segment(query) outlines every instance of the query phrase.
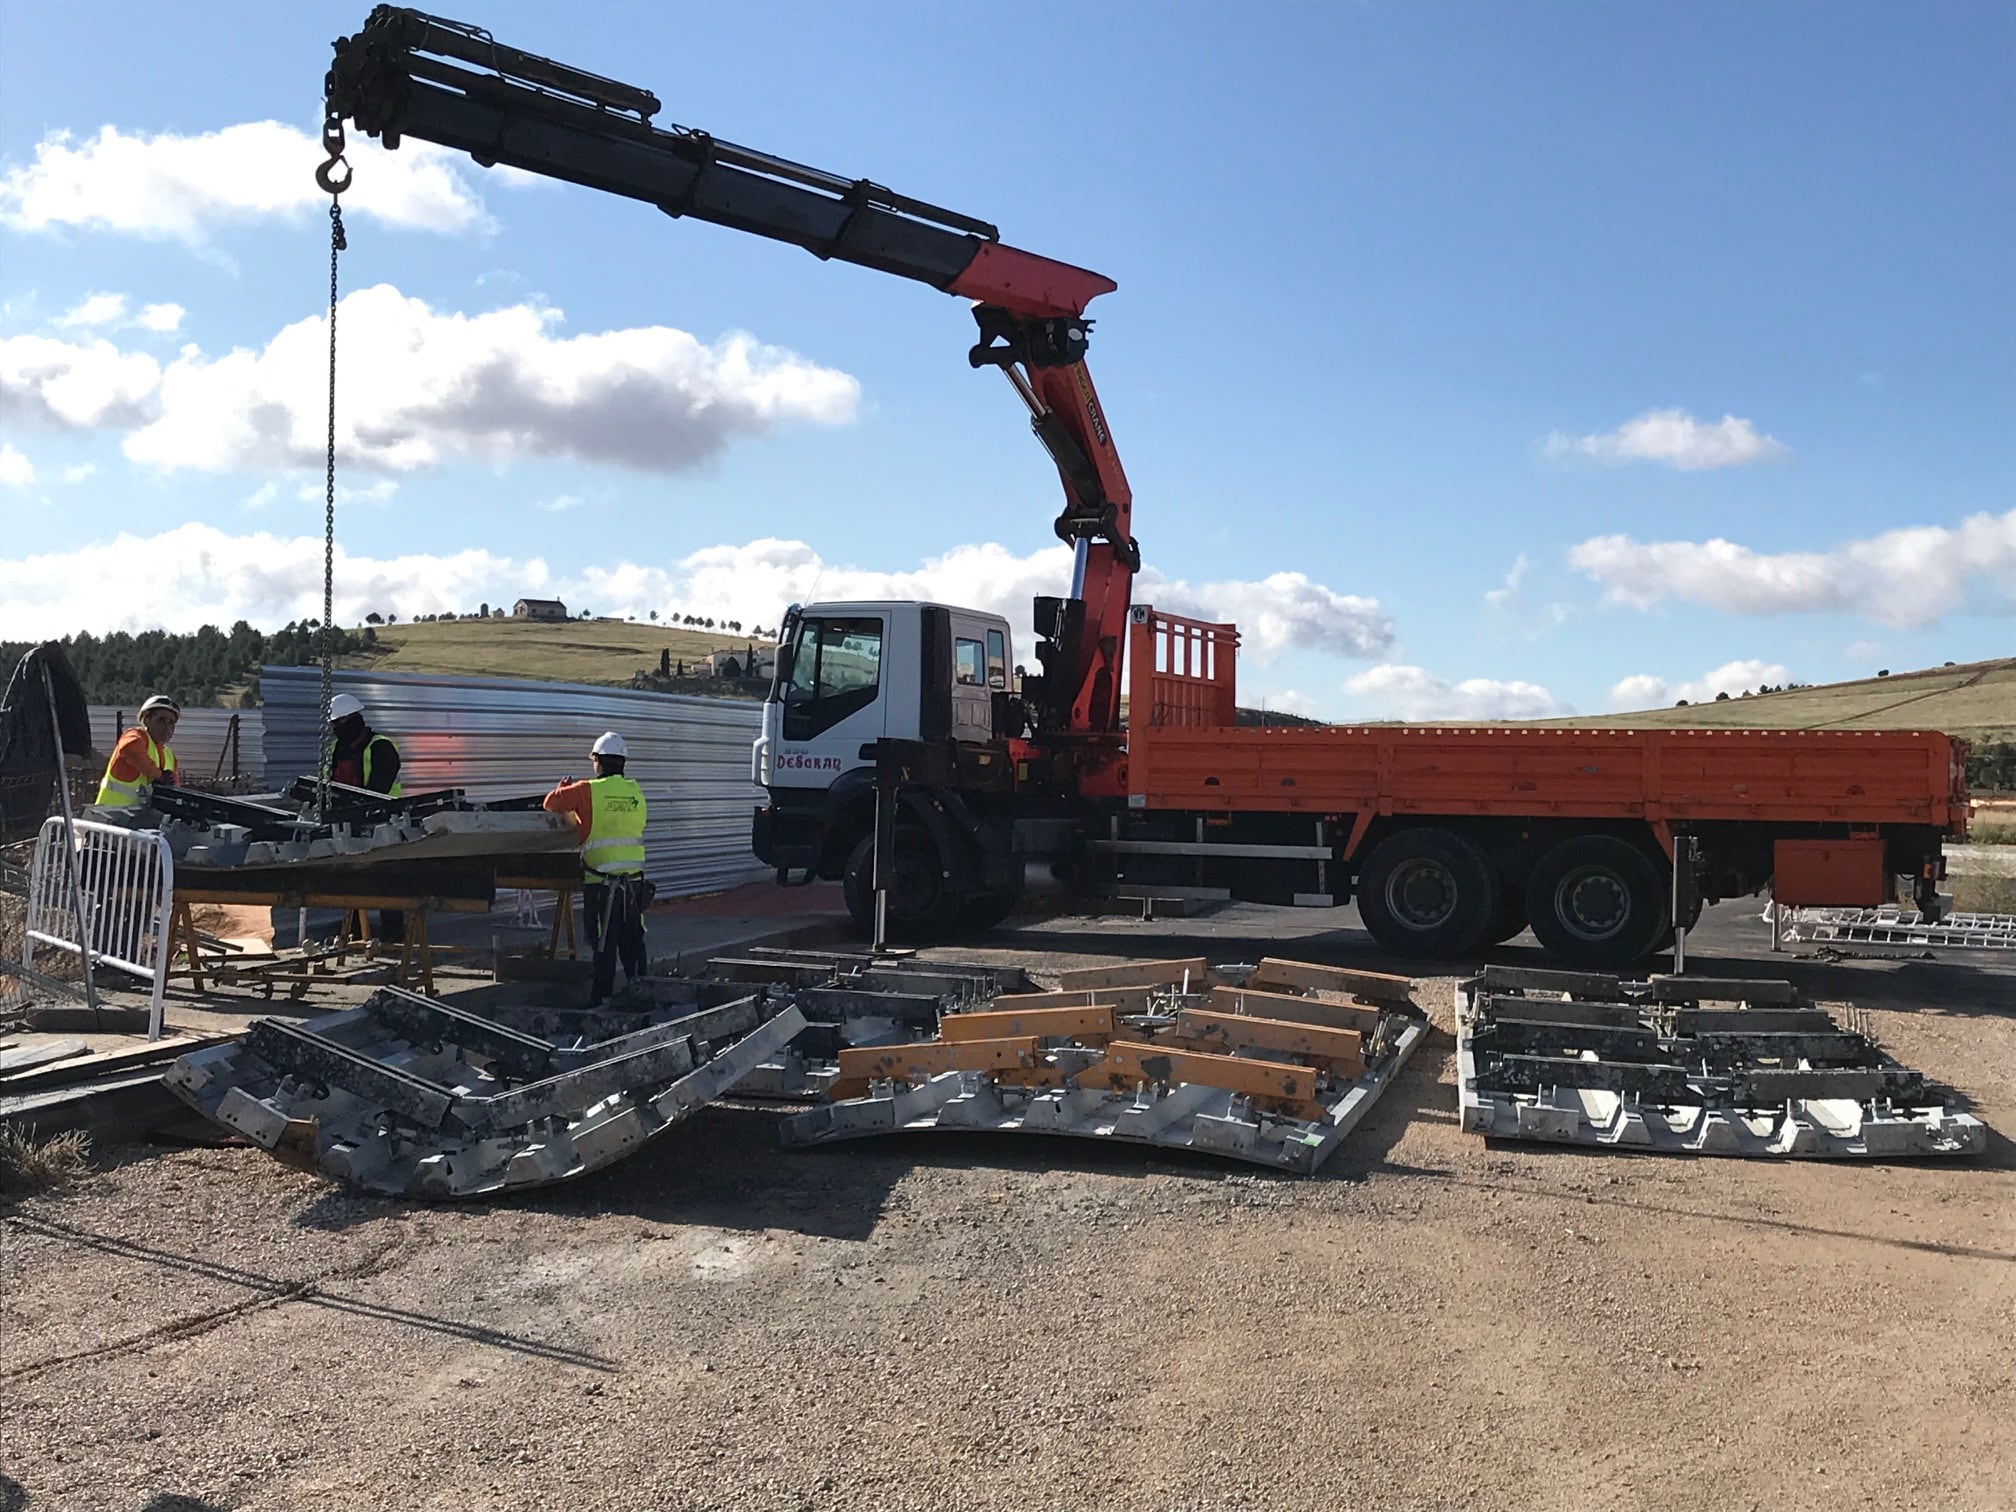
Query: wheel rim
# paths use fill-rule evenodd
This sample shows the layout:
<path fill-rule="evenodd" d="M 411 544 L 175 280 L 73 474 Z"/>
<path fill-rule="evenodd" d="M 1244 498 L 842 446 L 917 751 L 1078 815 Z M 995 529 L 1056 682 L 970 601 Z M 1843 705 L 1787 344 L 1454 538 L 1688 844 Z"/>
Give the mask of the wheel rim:
<path fill-rule="evenodd" d="M 938 879 L 935 863 L 916 847 L 898 845 L 889 868 L 888 889 L 891 916 L 907 921 L 915 921 L 928 913 L 936 902 Z M 869 875 L 871 901 L 873 893 L 872 857 Z"/>
<path fill-rule="evenodd" d="M 1561 926 L 1577 939 L 1589 943 L 1603 943 L 1616 937 L 1631 922 L 1632 906 L 1629 889 L 1616 873 L 1601 866 L 1581 866 L 1568 871 L 1555 886 L 1553 911 Z"/>
<path fill-rule="evenodd" d="M 1406 928 L 1419 931 L 1432 930 L 1446 923 L 1454 914 L 1458 905 L 1459 889 L 1454 875 L 1446 865 L 1432 858 L 1416 857 L 1404 861 L 1388 876 L 1384 890 L 1384 899 L 1388 913 Z"/>

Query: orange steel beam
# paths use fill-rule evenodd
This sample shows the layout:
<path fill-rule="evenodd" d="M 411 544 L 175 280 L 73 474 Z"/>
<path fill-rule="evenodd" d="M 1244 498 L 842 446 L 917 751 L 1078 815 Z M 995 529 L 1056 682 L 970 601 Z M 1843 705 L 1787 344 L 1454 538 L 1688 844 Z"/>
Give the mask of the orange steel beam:
<path fill-rule="evenodd" d="M 1234 1015 L 1249 1013 L 1269 1018 L 1330 1028 L 1355 1030 L 1366 1035 L 1375 1033 L 1383 1016 L 1379 1009 L 1237 988 L 1216 988 L 1211 992 L 1210 1005 L 1213 1012 Z"/>
<path fill-rule="evenodd" d="M 1141 1012 L 1148 1007 L 1153 991 L 1151 987 L 1117 987 L 1100 989 L 1063 990 L 1028 994 L 999 995 L 993 999 L 992 1008 L 1000 1011 L 1060 1007 L 1109 1006 L 1121 1011 Z"/>
<path fill-rule="evenodd" d="M 1152 987 L 1180 983 L 1187 973 L 1194 990 L 1202 990 L 1208 968 L 1206 959 L 1200 957 L 1175 960 L 1135 962 L 1109 967 L 1081 968 L 1060 973 L 1059 988 L 1071 991 L 1121 987 Z"/>
<path fill-rule="evenodd" d="M 1110 1006 L 1064 1006 L 1056 1007 L 953 1013 L 941 1016 L 939 1031 L 941 1042 L 949 1043 L 1011 1039 L 1019 1037 L 1066 1038 L 1082 1042 L 1109 1039 L 1116 1033 L 1116 1010 Z"/>
<path fill-rule="evenodd" d="M 997 1074 L 1006 1071 L 1042 1072 L 1047 1069 L 1038 1049 L 1038 1037 L 1032 1034 L 1011 1038 L 954 1042 L 926 1041 L 900 1045 L 843 1049 L 839 1052 L 836 1079 L 827 1086 L 827 1097 L 836 1102 L 866 1095 L 872 1081 L 891 1080 L 914 1084 L 950 1071 L 973 1071 Z"/>
<path fill-rule="evenodd" d="M 1285 988 L 1347 992 L 1371 1001 L 1404 1004 L 1411 1002 L 1412 982 L 1407 977 L 1384 973 L 1318 965 L 1277 958 L 1264 958 L 1247 980 L 1255 989 Z"/>
<path fill-rule="evenodd" d="M 1105 1057 L 1076 1074 L 1079 1087 L 1129 1091 L 1143 1083 L 1171 1084 L 1188 1083 L 1214 1087 L 1253 1097 L 1258 1104 L 1302 1119 L 1321 1119 L 1328 1113 L 1317 1097 L 1317 1072 L 1312 1068 L 1268 1061 L 1174 1049 L 1156 1044 L 1116 1041 L 1108 1045 Z"/>
<path fill-rule="evenodd" d="M 1226 1054 L 1248 1048 L 1301 1057 L 1343 1079 L 1355 1080 L 1364 1074 L 1363 1037 L 1354 1030 L 1320 1027 L 1246 1015 L 1184 1009 L 1166 1039 L 1158 1034 L 1157 1043 L 1180 1041 L 1197 1050 Z"/>

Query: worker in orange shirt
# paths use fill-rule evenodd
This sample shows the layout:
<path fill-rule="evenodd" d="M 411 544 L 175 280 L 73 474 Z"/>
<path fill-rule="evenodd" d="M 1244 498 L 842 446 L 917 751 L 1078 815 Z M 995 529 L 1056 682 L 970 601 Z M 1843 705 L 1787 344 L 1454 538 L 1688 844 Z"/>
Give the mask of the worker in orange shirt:
<path fill-rule="evenodd" d="M 98 807 L 146 807 L 154 785 L 176 785 L 176 759 L 169 743 L 179 721 L 181 707 L 173 700 L 157 693 L 140 706 L 137 725 L 121 733 L 102 778 L 95 802 Z"/>
<path fill-rule="evenodd" d="M 619 957 L 627 979 L 633 982 L 647 972 L 642 914 L 652 888 L 644 878 L 646 805 L 641 787 L 624 773 L 628 752 L 622 736 L 612 730 L 595 739 L 590 751 L 595 777 L 586 781 L 564 781 L 543 799 L 544 809 L 573 817 L 582 842 L 584 923 L 594 956 L 590 1007 L 601 1004 L 611 993 Z"/>

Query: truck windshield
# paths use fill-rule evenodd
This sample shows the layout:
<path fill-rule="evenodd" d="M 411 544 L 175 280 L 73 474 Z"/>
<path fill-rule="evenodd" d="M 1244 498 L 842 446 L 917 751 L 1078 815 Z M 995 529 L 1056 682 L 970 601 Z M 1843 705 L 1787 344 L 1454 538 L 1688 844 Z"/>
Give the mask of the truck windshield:
<path fill-rule="evenodd" d="M 813 739 L 876 700 L 883 626 L 878 618 L 801 617 L 791 644 L 788 677 L 783 678 L 783 739 L 790 741 Z"/>

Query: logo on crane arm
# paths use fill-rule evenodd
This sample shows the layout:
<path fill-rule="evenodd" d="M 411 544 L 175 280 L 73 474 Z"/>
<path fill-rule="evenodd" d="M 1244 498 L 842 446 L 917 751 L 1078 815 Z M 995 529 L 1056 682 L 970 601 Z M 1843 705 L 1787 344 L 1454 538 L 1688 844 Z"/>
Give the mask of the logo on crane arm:
<path fill-rule="evenodd" d="M 1079 363 L 1073 369 L 1086 412 L 1090 420 L 1095 437 L 1100 445 L 1107 447 L 1110 443 L 1100 408 L 1083 365 Z"/>

